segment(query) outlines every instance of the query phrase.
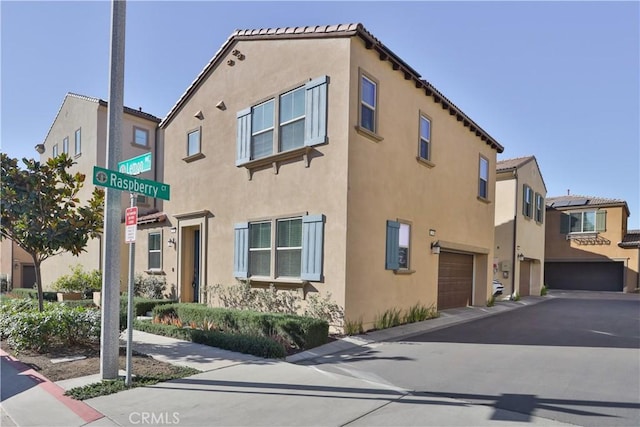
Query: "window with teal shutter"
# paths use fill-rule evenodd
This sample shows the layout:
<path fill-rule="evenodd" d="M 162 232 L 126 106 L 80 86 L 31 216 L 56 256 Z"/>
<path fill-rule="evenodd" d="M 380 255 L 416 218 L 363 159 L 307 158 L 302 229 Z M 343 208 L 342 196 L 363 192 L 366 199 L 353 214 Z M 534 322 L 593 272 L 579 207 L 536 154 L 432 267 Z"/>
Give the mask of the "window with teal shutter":
<path fill-rule="evenodd" d="M 300 276 L 302 280 L 317 281 L 322 281 L 323 253 L 325 215 L 310 215 L 302 217 L 302 248 L 301 271 Z"/>
<path fill-rule="evenodd" d="M 308 82 L 304 85 L 284 93 L 280 94 L 265 102 L 243 110 L 237 113 L 237 141 L 236 166 L 240 166 L 251 161 L 298 149 L 304 146 L 314 146 L 327 142 L 327 89 L 329 81 L 329 76 L 322 76 Z"/>
<path fill-rule="evenodd" d="M 390 270 L 398 270 L 400 266 L 399 263 L 399 248 L 400 226 L 400 222 L 388 220 L 386 227 L 386 252 L 385 269 Z"/>
<path fill-rule="evenodd" d="M 596 212 L 596 231 L 598 232 L 602 232 L 606 231 L 606 217 L 607 211 L 603 210 L 601 210 Z"/>
<path fill-rule="evenodd" d="M 245 222 L 246 223 L 239 223 L 235 225 L 234 254 L 234 277 L 241 278 L 248 278 L 248 260 L 249 232 L 248 234 L 249 224 Z"/>

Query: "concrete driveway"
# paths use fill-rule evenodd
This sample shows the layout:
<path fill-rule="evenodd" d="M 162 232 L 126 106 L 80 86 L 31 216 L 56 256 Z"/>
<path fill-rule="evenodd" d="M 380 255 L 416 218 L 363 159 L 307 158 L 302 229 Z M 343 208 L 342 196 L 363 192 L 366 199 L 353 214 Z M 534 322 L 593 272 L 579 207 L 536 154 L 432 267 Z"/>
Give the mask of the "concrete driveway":
<path fill-rule="evenodd" d="M 463 324 L 418 335 L 395 342 L 373 344 L 358 353 L 334 355 L 306 362 L 328 372 L 351 376 L 403 389 L 415 395 L 454 399 L 494 408 L 493 420 L 500 421 L 501 411 L 518 414 L 518 421 L 527 422 L 537 417 L 585 426 L 640 426 L 640 294 L 572 292 L 554 292 L 545 302 Z"/>

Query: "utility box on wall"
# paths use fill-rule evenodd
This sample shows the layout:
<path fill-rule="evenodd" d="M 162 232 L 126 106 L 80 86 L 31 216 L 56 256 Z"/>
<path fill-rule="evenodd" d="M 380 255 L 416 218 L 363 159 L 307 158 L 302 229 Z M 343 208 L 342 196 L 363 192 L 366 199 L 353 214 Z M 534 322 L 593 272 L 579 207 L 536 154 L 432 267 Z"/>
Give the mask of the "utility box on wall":
<path fill-rule="evenodd" d="M 500 264 L 500 270 L 503 272 L 507 272 L 511 271 L 511 262 L 509 261 L 501 261 Z"/>

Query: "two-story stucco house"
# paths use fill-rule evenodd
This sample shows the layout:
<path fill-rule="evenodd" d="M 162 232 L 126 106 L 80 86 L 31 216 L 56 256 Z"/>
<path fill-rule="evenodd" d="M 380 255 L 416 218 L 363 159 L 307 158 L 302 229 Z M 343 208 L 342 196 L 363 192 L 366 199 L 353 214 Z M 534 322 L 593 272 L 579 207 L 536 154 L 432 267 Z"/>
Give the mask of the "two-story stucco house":
<path fill-rule="evenodd" d="M 630 212 L 627 204 L 624 200 L 574 195 L 547 198 L 546 215 L 545 283 L 549 288 L 560 289 L 635 292 L 640 286 L 640 232 L 636 230 L 627 230 L 627 223 Z"/>
<path fill-rule="evenodd" d="M 493 275 L 496 156 L 504 148 L 419 74 L 359 24 L 234 31 L 161 122 L 165 144 L 164 181 L 172 187 L 171 200 L 163 204 L 171 225 L 161 230 L 162 254 L 162 269 L 169 283 L 175 283 L 181 301 L 204 301 L 207 286 L 247 280 L 256 287 L 274 284 L 277 288 L 328 294 L 345 309 L 345 317 L 371 327 L 375 316 L 391 308 L 405 309 L 417 303 L 445 308 L 485 304 L 491 293 Z"/>
<path fill-rule="evenodd" d="M 106 159 L 107 117 L 107 101 L 72 93 L 67 93 L 43 143 L 35 146 L 40 155 L 41 161 L 65 153 L 76 161 L 71 171 L 84 173 L 86 177 L 84 185 L 79 194 L 80 200 L 88 200 L 94 188 L 92 182 L 93 166 L 105 167 Z M 139 177 L 154 180 L 161 180 L 163 154 L 159 151 L 161 136 L 157 129 L 160 119 L 143 111 L 125 107 L 123 116 L 122 131 L 123 145 L 121 149 L 122 160 L 134 157 L 148 152 L 152 153 L 152 170 L 144 173 Z M 87 270 L 102 268 L 102 246 L 101 239 L 90 239 L 84 253 L 77 257 L 67 253 L 62 253 L 45 261 L 41 266 L 43 286 L 47 287 L 60 276 L 69 273 L 72 266 L 80 264 Z M 160 200 L 138 196 L 137 201 L 141 216 L 161 209 Z M 122 250 L 122 269 L 121 280 L 126 287 L 127 270 L 127 250 Z M 130 205 L 130 195 L 122 193 L 122 208 Z"/>
<path fill-rule="evenodd" d="M 544 222 L 546 187 L 535 156 L 529 156 L 498 161 L 496 173 L 495 220 L 495 241 L 494 278 L 500 281 L 504 286 L 503 294 L 527 296 L 539 294 L 543 283 L 544 272 L 545 230 Z"/>

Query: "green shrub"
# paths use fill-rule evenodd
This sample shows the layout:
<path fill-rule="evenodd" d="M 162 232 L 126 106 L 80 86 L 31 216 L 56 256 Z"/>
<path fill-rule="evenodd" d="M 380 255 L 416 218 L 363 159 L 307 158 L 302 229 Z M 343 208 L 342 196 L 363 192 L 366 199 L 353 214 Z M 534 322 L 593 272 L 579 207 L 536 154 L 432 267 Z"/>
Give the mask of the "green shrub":
<path fill-rule="evenodd" d="M 54 345 L 69 345 L 98 340 L 100 336 L 100 314 L 98 310 L 81 307 L 70 307 L 64 304 L 46 302 L 43 312 L 38 311 L 36 300 L 18 299 L 3 301 L 0 306 L 0 334 L 15 351 L 28 350 L 43 351 Z"/>
<path fill-rule="evenodd" d="M 495 304 L 495 296 L 491 296 L 487 301 L 487 307 L 493 307 Z"/>
<path fill-rule="evenodd" d="M 543 285 L 541 289 L 540 294 L 542 296 L 544 296 L 548 294 L 548 288 L 545 286 L 547 285 Z"/>
<path fill-rule="evenodd" d="M 438 317 L 438 314 L 433 305 L 427 307 L 418 303 L 408 309 L 403 318 L 403 323 L 413 323 L 422 321 Z"/>
<path fill-rule="evenodd" d="M 37 290 L 28 288 L 14 288 L 11 293 L 20 297 L 25 298 L 38 299 L 38 295 Z M 46 301 L 50 301 L 54 302 L 57 301 L 57 292 L 43 292 L 43 299 Z"/>
<path fill-rule="evenodd" d="M 134 325 L 135 329 L 151 333 L 194 342 L 227 350 L 244 353 L 266 358 L 283 358 L 287 355 L 283 346 L 274 340 L 263 336 L 259 336 L 227 333 L 218 331 L 209 331 L 175 326 L 136 320 Z"/>
<path fill-rule="evenodd" d="M 344 333 L 347 335 L 354 335 L 363 334 L 364 332 L 363 323 L 361 318 L 356 321 L 352 321 L 345 319 L 344 324 Z"/>
<path fill-rule="evenodd" d="M 261 336 L 266 337 L 272 337 L 286 341 L 292 348 L 307 349 L 326 343 L 328 339 L 328 323 L 324 320 L 288 314 L 272 313 L 261 313 L 245 310 L 235 310 L 224 308 L 212 308 L 201 304 L 189 303 L 178 303 L 155 307 L 153 311 L 154 322 L 162 322 L 168 319 L 179 319 L 182 324 L 198 327 L 205 324 L 214 325 L 219 330 L 230 333 Z"/>
<path fill-rule="evenodd" d="M 69 300 L 61 302 L 58 304 L 64 305 L 68 307 L 78 307 L 93 308 L 97 308 L 92 300 L 82 299 L 84 300 Z"/>
<path fill-rule="evenodd" d="M 138 297 L 142 297 L 155 300 L 164 298 L 164 292 L 166 284 L 166 278 L 153 275 L 144 275 L 139 273 L 135 275 L 134 282 L 134 295 Z"/>
<path fill-rule="evenodd" d="M 152 299 L 134 296 L 133 303 L 133 313 L 134 317 L 141 316 L 145 316 L 148 312 L 153 311 L 154 307 L 164 305 L 175 303 L 173 300 L 161 299 Z M 128 296 L 124 293 L 120 299 L 120 330 L 126 329 L 127 324 L 128 302 Z"/>
<path fill-rule="evenodd" d="M 397 308 L 387 309 L 382 315 L 377 315 L 374 320 L 374 327 L 379 330 L 388 328 L 398 326 L 402 324 L 401 319 L 401 310 Z"/>
<path fill-rule="evenodd" d="M 512 301 L 519 301 L 521 298 L 519 294 L 517 293 L 515 293 L 512 297 Z"/>
<path fill-rule="evenodd" d="M 72 273 L 67 275 L 60 276 L 52 285 L 52 289 L 63 292 L 82 292 L 86 290 L 100 290 L 102 286 L 102 276 L 100 270 L 92 270 L 88 272 L 85 272 L 82 266 L 79 264 L 71 268 Z"/>

